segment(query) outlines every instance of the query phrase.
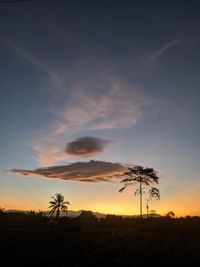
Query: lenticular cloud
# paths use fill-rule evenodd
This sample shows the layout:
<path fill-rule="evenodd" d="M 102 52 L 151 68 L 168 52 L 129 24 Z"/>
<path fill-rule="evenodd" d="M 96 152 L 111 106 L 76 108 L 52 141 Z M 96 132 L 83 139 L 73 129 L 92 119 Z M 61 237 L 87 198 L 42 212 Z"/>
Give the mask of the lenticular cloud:
<path fill-rule="evenodd" d="M 77 181 L 94 182 L 98 182 L 102 181 L 107 182 L 116 180 L 120 180 L 122 173 L 127 169 L 119 163 L 106 162 L 102 161 L 96 161 L 92 160 L 88 162 L 78 162 L 66 165 L 58 166 L 53 166 L 44 168 L 40 168 L 32 170 L 18 169 L 13 169 L 9 171 L 11 172 L 19 174 L 26 176 L 37 176 L 54 179 L 55 178 L 62 179 L 68 181 Z"/>
<path fill-rule="evenodd" d="M 75 156 L 90 157 L 98 154 L 103 152 L 104 148 L 111 143 L 113 143 L 113 141 L 111 140 L 107 140 L 95 137 L 83 137 L 79 138 L 74 141 L 67 143 L 66 148 L 65 150 L 67 154 Z"/>

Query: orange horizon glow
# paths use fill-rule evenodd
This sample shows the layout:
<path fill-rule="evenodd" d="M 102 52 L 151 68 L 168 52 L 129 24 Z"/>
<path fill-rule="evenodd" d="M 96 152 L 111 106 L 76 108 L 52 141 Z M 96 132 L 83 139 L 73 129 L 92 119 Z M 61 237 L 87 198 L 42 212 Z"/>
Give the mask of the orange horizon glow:
<path fill-rule="evenodd" d="M 83 206 L 75 205 L 71 206 L 73 207 L 68 207 L 69 210 L 77 211 L 84 210 L 89 210 L 93 212 L 96 212 L 104 214 L 109 214 L 123 216 L 130 216 L 139 215 L 139 204 L 137 208 L 136 203 L 131 207 L 130 208 L 130 204 L 126 206 L 122 205 L 117 207 L 107 204 L 107 206 L 102 205 L 93 203 L 92 205 L 81 205 Z M 157 205 L 152 206 L 152 210 L 156 210 L 156 214 L 163 216 L 168 213 L 166 212 L 172 211 L 174 212 L 176 217 L 195 216 L 200 216 L 200 212 L 194 212 L 196 211 L 189 212 L 185 211 L 184 208 L 185 207 L 181 208 L 178 202 L 173 205 L 174 208 L 170 208 L 170 206 L 163 206 L 162 208 Z M 2 203 L 1 208 L 3 208 L 6 210 L 32 211 L 33 211 L 37 212 L 41 210 L 44 211 L 48 211 L 48 202 L 46 205 L 46 203 L 40 206 L 32 204 L 28 205 L 24 203 L 20 202 L 17 202 L 13 203 Z M 146 208 L 144 204 L 143 209 L 143 215 L 147 214 L 146 213 Z M 151 207 L 150 205 L 150 209 L 151 211 Z"/>
<path fill-rule="evenodd" d="M 10 209 L 27 211 L 33 210 L 37 212 L 40 210 L 47 211 L 50 199 L 54 194 L 55 192 L 62 193 L 65 199 L 70 202 L 68 209 L 73 211 L 84 210 L 88 210 L 105 214 L 126 215 L 139 215 L 140 212 L 139 207 L 139 197 L 134 195 L 135 187 L 130 187 L 122 193 L 118 193 L 119 188 L 120 188 L 118 183 L 98 183 L 98 190 L 96 190 L 97 183 L 78 183 L 68 182 L 66 187 L 66 182 L 62 180 L 52 181 L 48 184 L 44 183 L 44 179 L 38 178 L 29 190 L 25 190 L 21 191 L 22 185 L 17 193 L 11 190 L 6 194 L 3 190 L 1 193 L 1 198 L 0 207 L 10 211 Z M 185 184 L 173 193 L 169 192 L 172 187 L 173 189 L 173 182 L 165 180 L 164 179 L 160 187 L 161 195 L 161 200 L 153 200 L 149 202 L 149 210 L 155 210 L 157 214 L 164 215 L 169 211 L 173 211 L 177 217 L 184 216 L 200 216 L 200 195 L 198 191 L 191 186 Z M 42 190 L 41 194 L 37 195 L 38 186 L 36 182 L 40 182 Z M 145 197 L 143 197 L 143 214 L 146 214 L 146 204 Z M 22 176 L 22 182 L 30 183 L 31 182 Z"/>

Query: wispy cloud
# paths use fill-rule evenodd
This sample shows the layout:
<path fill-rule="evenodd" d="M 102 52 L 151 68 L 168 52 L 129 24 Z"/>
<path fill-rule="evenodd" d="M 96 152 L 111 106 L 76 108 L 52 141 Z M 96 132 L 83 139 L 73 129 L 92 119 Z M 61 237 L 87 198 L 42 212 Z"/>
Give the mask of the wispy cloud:
<path fill-rule="evenodd" d="M 180 41 L 179 39 L 174 39 L 164 45 L 159 49 L 155 51 L 152 55 L 148 57 L 148 62 L 152 62 L 154 61 L 160 56 L 173 47 L 177 45 Z"/>
<path fill-rule="evenodd" d="M 78 162 L 67 165 L 59 166 L 54 166 L 46 168 L 41 168 L 33 170 L 13 169 L 9 171 L 11 172 L 19 174 L 26 176 L 38 176 L 47 178 L 58 179 L 62 179 L 67 181 L 98 182 L 106 182 L 118 180 L 121 178 L 121 174 L 125 171 L 125 167 L 118 163 L 114 163 L 101 161 L 92 161 L 86 162 Z"/>
<path fill-rule="evenodd" d="M 101 129 L 128 128 L 134 126 L 140 119 L 142 115 L 142 108 L 146 106 L 150 103 L 150 99 L 146 96 L 137 88 L 123 81 L 121 81 L 116 78 L 103 76 L 102 78 L 87 82 L 79 81 L 70 89 L 71 93 L 67 101 L 56 113 L 60 119 L 56 133 L 68 132 L 80 129 L 98 130 Z"/>
<path fill-rule="evenodd" d="M 60 145 L 54 144 L 52 144 L 52 141 L 49 143 L 41 140 L 32 144 L 32 148 L 35 150 L 36 154 L 37 155 L 32 158 L 37 162 L 38 162 L 40 166 L 52 166 L 61 162 L 66 161 L 67 157 L 68 159 L 67 155 L 64 150 L 64 147 Z"/>
<path fill-rule="evenodd" d="M 50 129 L 47 134 L 49 140 L 45 146 L 55 146 L 55 140 L 63 140 L 75 134 L 80 134 L 85 131 L 93 132 L 99 130 L 106 130 L 109 136 L 109 129 L 130 128 L 140 121 L 143 116 L 144 108 L 151 103 L 151 99 L 145 95 L 138 89 L 123 81 L 119 80 L 116 78 L 103 76 L 100 80 L 94 76 L 94 80 L 88 82 L 82 81 L 74 82 L 74 85 L 67 92 L 66 102 L 64 101 L 52 111 L 57 119 L 52 124 Z M 45 149 L 43 154 L 46 154 Z"/>
<path fill-rule="evenodd" d="M 151 99 L 143 93 L 141 89 L 111 74 L 105 70 L 102 71 L 102 68 L 84 72 L 86 70 L 81 70 L 79 75 L 74 75 L 73 70 L 71 75 L 64 74 L 64 70 L 60 72 L 53 69 L 50 66 L 21 48 L 13 42 L 8 42 L 9 47 L 18 55 L 43 71 L 47 78 L 51 87 L 56 95 L 56 102 L 50 104 L 54 107 L 50 111 L 53 117 L 51 125 L 44 125 L 43 133 L 36 142 L 33 142 L 33 147 L 37 154 L 33 157 L 43 166 L 53 165 L 61 162 L 67 158 L 66 154 L 63 149 L 63 144 L 68 142 L 72 135 L 77 134 L 82 135 L 83 132 L 124 128 L 131 128 L 142 118 L 145 107 L 151 103 Z M 83 73 L 87 74 L 84 77 Z M 48 98 L 47 101 L 53 98 Z M 88 61 L 88 65 L 93 65 L 89 63 Z"/>
<path fill-rule="evenodd" d="M 7 45 L 20 57 L 24 59 L 30 63 L 34 65 L 44 72 L 47 76 L 51 83 L 58 89 L 62 89 L 63 87 L 63 82 L 60 75 L 47 64 L 46 64 L 41 60 L 37 57 L 28 52 L 12 41 L 6 41 Z"/>

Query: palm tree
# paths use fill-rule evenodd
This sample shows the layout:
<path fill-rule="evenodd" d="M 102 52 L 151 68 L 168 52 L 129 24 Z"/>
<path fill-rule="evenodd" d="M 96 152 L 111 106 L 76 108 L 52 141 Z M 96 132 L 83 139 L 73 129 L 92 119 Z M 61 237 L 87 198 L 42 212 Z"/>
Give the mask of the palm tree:
<path fill-rule="evenodd" d="M 63 211 L 67 212 L 68 208 L 68 206 L 66 206 L 71 204 L 67 201 L 64 201 L 64 196 L 62 194 L 58 193 L 56 193 L 55 196 L 50 197 L 54 200 L 50 201 L 49 202 L 50 206 L 47 208 L 51 208 L 50 212 L 48 213 L 52 215 L 55 211 L 56 213 L 56 217 L 58 218 L 60 214 L 60 211 Z"/>
<path fill-rule="evenodd" d="M 129 167 L 127 171 L 122 174 L 123 179 L 120 181 L 125 185 L 118 191 L 121 192 L 128 186 L 131 185 L 135 185 L 139 183 L 139 188 L 136 189 L 135 194 L 136 195 L 138 194 L 140 197 L 140 216 L 142 219 L 142 196 L 146 189 L 142 186 L 150 187 L 151 185 L 158 184 L 159 177 L 157 176 L 157 172 L 152 168 L 145 168 L 142 166 L 135 165 L 137 166 Z M 151 187 L 148 193 L 152 196 L 151 197 L 159 199 L 160 197 L 159 191 L 156 187 Z"/>

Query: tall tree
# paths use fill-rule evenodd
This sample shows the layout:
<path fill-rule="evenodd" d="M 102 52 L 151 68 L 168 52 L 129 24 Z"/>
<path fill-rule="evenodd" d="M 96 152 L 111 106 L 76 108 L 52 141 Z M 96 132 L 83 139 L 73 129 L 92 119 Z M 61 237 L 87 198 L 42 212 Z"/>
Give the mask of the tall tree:
<path fill-rule="evenodd" d="M 122 192 L 126 187 L 131 185 L 135 186 L 135 185 L 139 184 L 139 187 L 136 189 L 135 194 L 138 194 L 140 197 L 140 216 L 142 219 L 142 196 L 145 191 L 146 191 L 146 187 L 150 187 L 149 192 L 148 192 L 151 196 L 151 197 L 159 199 L 160 197 L 159 190 L 155 187 L 153 187 L 153 185 L 158 184 L 159 178 L 156 171 L 152 168 L 146 168 L 142 166 L 134 165 L 136 166 L 130 167 L 129 167 L 127 171 L 125 171 L 122 175 L 123 179 L 120 181 L 125 184 L 124 185 L 118 192 Z"/>
<path fill-rule="evenodd" d="M 49 214 L 53 215 L 55 211 L 56 213 L 56 217 L 59 217 L 60 213 L 60 211 L 62 211 L 67 212 L 68 208 L 68 206 L 66 206 L 71 204 L 67 201 L 64 201 L 64 196 L 62 194 L 58 193 L 56 193 L 55 196 L 50 197 L 54 200 L 50 201 L 49 202 L 50 206 L 47 208 L 51 208 L 51 211 L 50 209 Z"/>

